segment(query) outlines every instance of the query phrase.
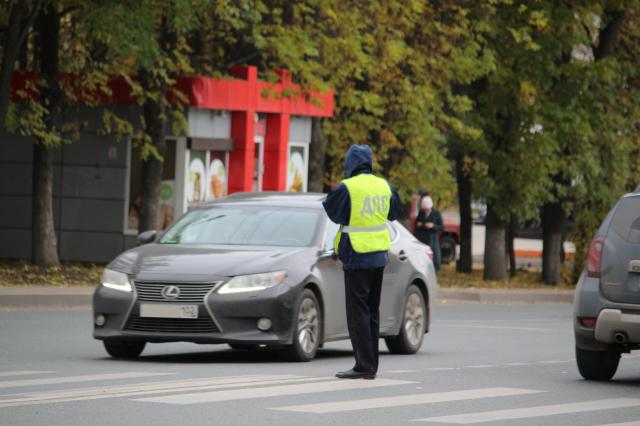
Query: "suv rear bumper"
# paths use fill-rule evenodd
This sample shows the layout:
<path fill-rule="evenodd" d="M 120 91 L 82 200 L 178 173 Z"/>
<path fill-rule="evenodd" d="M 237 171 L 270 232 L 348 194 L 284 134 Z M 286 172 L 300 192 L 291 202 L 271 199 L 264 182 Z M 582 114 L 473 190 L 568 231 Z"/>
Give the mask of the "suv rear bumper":
<path fill-rule="evenodd" d="M 640 314 L 623 313 L 620 309 L 602 309 L 597 318 L 594 337 L 598 341 L 603 343 L 612 344 L 640 343 Z"/>

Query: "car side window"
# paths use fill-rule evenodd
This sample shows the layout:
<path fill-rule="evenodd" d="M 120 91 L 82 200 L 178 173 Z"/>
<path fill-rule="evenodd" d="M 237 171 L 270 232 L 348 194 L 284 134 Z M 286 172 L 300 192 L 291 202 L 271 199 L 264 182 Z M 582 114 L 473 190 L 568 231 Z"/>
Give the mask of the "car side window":
<path fill-rule="evenodd" d="M 328 219 L 326 225 L 323 246 L 323 251 L 328 251 L 333 250 L 334 243 L 335 237 L 339 229 L 339 225 L 335 223 Z"/>
<path fill-rule="evenodd" d="M 623 198 L 615 212 L 612 220 L 611 227 L 617 234 L 628 242 L 637 244 L 640 243 L 640 197 L 636 196 L 632 196 Z"/>

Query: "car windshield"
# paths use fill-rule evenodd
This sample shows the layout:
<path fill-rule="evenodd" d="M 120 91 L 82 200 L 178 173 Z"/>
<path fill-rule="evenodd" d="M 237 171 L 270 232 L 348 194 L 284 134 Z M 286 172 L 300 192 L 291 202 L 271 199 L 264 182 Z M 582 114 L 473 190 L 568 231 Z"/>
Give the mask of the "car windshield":
<path fill-rule="evenodd" d="M 199 208 L 188 213 L 173 225 L 160 240 L 160 244 L 205 244 L 228 245 L 273 246 L 289 246 L 302 247 L 311 245 L 314 237 L 319 220 L 319 211 L 310 209 L 267 206 L 228 206 L 230 207 L 218 206 L 206 208 Z"/>

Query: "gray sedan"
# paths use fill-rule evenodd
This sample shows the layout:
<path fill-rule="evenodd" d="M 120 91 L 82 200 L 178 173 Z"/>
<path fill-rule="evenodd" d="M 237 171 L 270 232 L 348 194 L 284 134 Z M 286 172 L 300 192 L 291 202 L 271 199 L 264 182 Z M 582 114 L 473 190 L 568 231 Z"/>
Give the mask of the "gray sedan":
<path fill-rule="evenodd" d="M 324 342 L 347 339 L 343 270 L 333 251 L 333 241 L 339 227 L 328 219 L 322 208 L 324 194 L 242 193 L 197 207 L 184 215 L 162 234 L 149 231 L 138 236 L 142 245 L 121 254 L 107 266 L 94 295 L 94 338 L 102 340 L 109 355 L 127 358 L 139 356 L 147 342 L 165 342 L 226 343 L 235 349 L 265 346 L 282 347 L 292 360 L 310 361 Z M 419 242 L 398 222 L 388 223 L 392 241 L 389 265 L 385 268 L 380 311 L 380 330 L 390 351 L 394 353 L 414 353 L 420 348 L 425 333 L 429 330 L 431 303 L 435 300 L 437 285 L 429 247 Z"/>

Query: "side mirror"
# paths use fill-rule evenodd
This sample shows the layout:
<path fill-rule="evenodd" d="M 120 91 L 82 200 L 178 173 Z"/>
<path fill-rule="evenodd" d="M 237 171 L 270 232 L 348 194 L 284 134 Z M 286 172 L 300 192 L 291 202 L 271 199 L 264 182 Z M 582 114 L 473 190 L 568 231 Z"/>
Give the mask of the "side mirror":
<path fill-rule="evenodd" d="M 327 250 L 323 250 L 319 251 L 318 255 L 320 259 L 331 258 L 332 258 L 335 260 L 338 258 L 336 254 L 335 253 L 334 249 L 331 249 Z"/>
<path fill-rule="evenodd" d="M 138 245 L 142 245 L 147 244 L 153 242 L 156 238 L 157 234 L 157 230 L 149 230 L 138 234 L 137 239 Z"/>

